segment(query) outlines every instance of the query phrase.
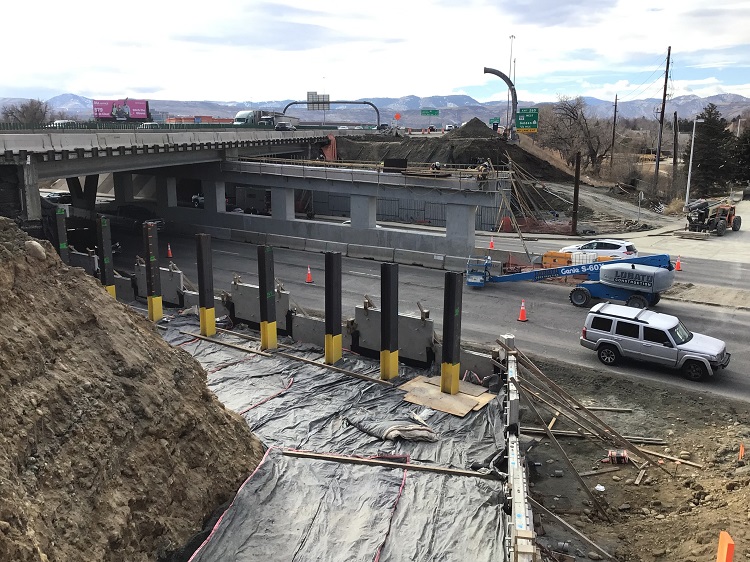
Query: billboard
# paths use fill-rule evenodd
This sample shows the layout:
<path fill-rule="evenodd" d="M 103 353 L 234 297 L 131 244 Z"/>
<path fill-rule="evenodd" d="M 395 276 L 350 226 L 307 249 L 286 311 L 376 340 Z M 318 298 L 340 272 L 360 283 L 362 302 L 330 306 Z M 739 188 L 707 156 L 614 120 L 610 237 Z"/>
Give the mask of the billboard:
<path fill-rule="evenodd" d="M 136 120 L 149 120 L 148 101 L 126 98 L 117 100 L 93 100 L 93 113 L 95 119 L 123 121 Z"/>

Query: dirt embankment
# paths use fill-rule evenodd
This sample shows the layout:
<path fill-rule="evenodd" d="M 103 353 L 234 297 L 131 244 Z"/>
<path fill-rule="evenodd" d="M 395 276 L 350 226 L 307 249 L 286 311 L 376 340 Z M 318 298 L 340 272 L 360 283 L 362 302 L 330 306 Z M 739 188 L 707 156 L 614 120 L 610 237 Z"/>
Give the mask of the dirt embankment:
<path fill-rule="evenodd" d="M 34 242 L 8 219 L 0 219 L 0 313 L 4 335 L 0 342 L 0 489 L 0 561 L 165 561 L 202 527 L 203 520 L 218 506 L 227 501 L 259 461 L 263 448 L 240 417 L 226 410 L 206 387 L 205 372 L 190 355 L 163 342 L 152 324 L 109 297 L 95 279 L 63 264 L 49 244 Z"/>
<path fill-rule="evenodd" d="M 503 138 L 476 118 L 459 128 L 442 135 L 425 135 L 412 137 L 387 135 L 374 138 L 370 136 L 361 139 L 342 137 L 337 139 L 338 158 L 348 161 L 380 162 L 387 158 L 405 158 L 411 163 L 429 163 L 438 161 L 445 164 L 475 165 L 478 159 L 489 159 L 495 164 L 507 164 L 508 156 L 519 166 L 541 181 L 566 182 L 574 180 L 573 176 L 553 165 L 549 162 L 528 152 L 517 145 L 508 144 Z"/>

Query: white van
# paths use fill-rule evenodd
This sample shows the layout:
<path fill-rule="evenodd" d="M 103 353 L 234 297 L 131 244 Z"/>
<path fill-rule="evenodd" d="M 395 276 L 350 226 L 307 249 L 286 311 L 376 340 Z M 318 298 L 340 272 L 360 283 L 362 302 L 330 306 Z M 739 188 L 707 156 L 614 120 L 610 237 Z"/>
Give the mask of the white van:
<path fill-rule="evenodd" d="M 720 339 L 689 331 L 677 317 L 637 308 L 601 302 L 590 309 L 579 339 L 581 345 L 596 352 L 600 361 L 606 365 L 615 365 L 624 357 L 682 370 L 689 380 L 700 380 L 728 366 L 731 354 L 726 352 L 726 344 Z"/>

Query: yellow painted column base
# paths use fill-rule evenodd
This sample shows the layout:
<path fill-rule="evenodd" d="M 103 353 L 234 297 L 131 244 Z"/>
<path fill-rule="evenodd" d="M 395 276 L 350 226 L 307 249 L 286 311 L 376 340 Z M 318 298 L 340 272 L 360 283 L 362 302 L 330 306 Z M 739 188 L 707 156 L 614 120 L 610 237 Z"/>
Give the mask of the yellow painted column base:
<path fill-rule="evenodd" d="M 116 290 L 115 285 L 107 285 L 106 287 L 105 285 L 105 290 L 114 298 L 116 298 Z"/>
<path fill-rule="evenodd" d="M 200 334 L 206 337 L 210 337 L 216 334 L 215 308 L 208 308 L 202 307 L 199 309 L 200 329 Z"/>
<path fill-rule="evenodd" d="M 398 350 L 393 351 L 385 350 L 381 350 L 380 355 L 380 362 L 381 380 L 389 380 L 399 376 L 398 359 Z"/>
<path fill-rule="evenodd" d="M 260 323 L 261 347 L 262 350 L 271 349 L 275 349 L 278 347 L 277 340 L 277 322 L 268 322 L 264 321 Z"/>
<path fill-rule="evenodd" d="M 440 385 L 442 393 L 447 393 L 453 395 L 457 394 L 459 391 L 459 377 L 460 363 L 454 364 L 442 363 L 441 368 L 441 378 Z"/>
<path fill-rule="evenodd" d="M 342 357 L 342 334 L 335 335 L 327 334 L 325 336 L 325 347 L 324 356 L 325 354 L 324 362 L 327 364 L 332 365 L 339 361 Z"/>
<path fill-rule="evenodd" d="M 163 313 L 162 296 L 149 296 L 147 300 L 148 304 L 148 319 L 155 322 L 163 318 Z"/>

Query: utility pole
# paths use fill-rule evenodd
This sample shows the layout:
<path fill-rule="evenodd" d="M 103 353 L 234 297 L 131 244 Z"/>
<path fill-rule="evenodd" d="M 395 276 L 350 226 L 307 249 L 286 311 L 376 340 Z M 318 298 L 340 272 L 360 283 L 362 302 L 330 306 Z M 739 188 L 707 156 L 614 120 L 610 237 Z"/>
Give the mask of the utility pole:
<path fill-rule="evenodd" d="M 673 155 L 672 178 L 672 192 L 675 193 L 675 184 L 677 173 L 677 166 L 678 144 L 678 118 L 676 110 L 673 117 L 673 128 L 674 132 L 673 141 Z"/>
<path fill-rule="evenodd" d="M 610 181 L 612 178 L 613 165 L 614 159 L 615 141 L 615 137 L 617 114 L 617 105 L 618 97 L 616 93 L 616 95 L 614 106 L 613 130 L 612 135 L 612 140 L 610 162 Z"/>
<path fill-rule="evenodd" d="M 658 135 L 657 150 L 655 165 L 654 188 L 654 195 L 658 190 L 659 168 L 661 153 L 662 136 L 664 121 L 664 116 L 668 83 L 671 52 L 671 45 L 668 49 L 663 95 L 660 114 Z"/>

